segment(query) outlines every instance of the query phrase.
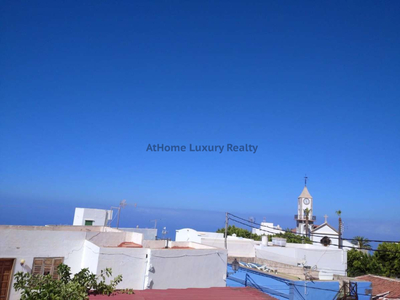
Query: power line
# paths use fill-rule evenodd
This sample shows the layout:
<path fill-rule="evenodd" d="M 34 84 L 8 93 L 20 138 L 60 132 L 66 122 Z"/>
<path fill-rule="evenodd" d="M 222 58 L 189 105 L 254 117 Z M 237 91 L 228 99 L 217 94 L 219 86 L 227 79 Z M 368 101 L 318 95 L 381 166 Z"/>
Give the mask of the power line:
<path fill-rule="evenodd" d="M 277 234 L 277 233 L 266 230 L 259 228 L 256 227 L 252 225 L 250 225 L 234 219 L 232 218 L 228 218 L 233 221 L 249 227 L 259 229 L 259 230 L 273 234 Z M 377 252 L 399 253 L 400 253 L 400 251 L 396 251 L 377 249 L 359 248 L 357 249 L 359 249 Z M 356 248 L 349 246 L 342 245 L 342 247 L 356 249 Z M 304 237 L 304 235 L 297 233 L 293 233 L 291 234 L 299 235 L 303 237 Z M 312 240 L 309 241 L 313 243 L 319 244 L 320 243 Z M 340 246 L 336 244 L 331 244 L 329 245 L 336 246 Z M 229 214 L 232 216 L 235 216 L 231 214 Z M 242 218 L 238 217 L 241 219 L 244 219 Z M 316 234 L 315 236 L 317 236 Z"/>
<path fill-rule="evenodd" d="M 376 240 L 372 240 L 368 239 L 368 242 L 376 242 L 395 243 L 399 243 L 400 241 L 394 241 Z M 280 230 L 275 228 L 260 224 L 261 223 L 251 222 L 252 223 L 261 226 L 259 227 L 264 227 L 276 230 Z M 230 215 L 236 218 L 243 220 L 247 222 L 250 222 L 250 221 L 246 219 L 235 215 L 230 213 L 227 214 Z M 337 236 L 334 234 L 327 234 L 323 235 L 313 234 L 313 236 L 321 237 L 330 236 Z M 342 237 L 342 240 L 347 240 L 351 241 L 355 239 L 353 238 L 346 238 Z M 301 233 L 293 233 L 296 234 L 302 235 Z M 255 229 L 260 229 L 261 231 L 261 228 L 257 228 Z M 286 231 L 284 230 L 282 229 L 282 231 Z M 348 245 L 347 247 L 349 247 Z"/>

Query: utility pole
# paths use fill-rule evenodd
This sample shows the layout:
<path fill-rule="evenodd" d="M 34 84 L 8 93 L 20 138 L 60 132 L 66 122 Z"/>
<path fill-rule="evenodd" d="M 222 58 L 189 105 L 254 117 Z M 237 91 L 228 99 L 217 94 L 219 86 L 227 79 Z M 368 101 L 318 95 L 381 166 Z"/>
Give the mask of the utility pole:
<path fill-rule="evenodd" d="M 341 212 L 342 214 L 341 210 L 337 210 L 339 211 L 336 211 L 337 216 L 338 214 L 339 219 L 338 238 L 338 248 L 341 249 L 342 249 L 342 225 Z"/>
<path fill-rule="evenodd" d="M 227 249 L 227 243 L 228 227 L 228 213 L 226 213 L 225 228 L 225 249 Z"/>
<path fill-rule="evenodd" d="M 152 220 L 149 222 L 154 222 L 154 229 L 158 228 L 157 227 L 157 223 L 158 219 L 154 219 L 156 220 Z M 161 219 L 160 218 L 160 220 L 161 220 Z"/>
<path fill-rule="evenodd" d="M 339 219 L 339 233 L 338 248 L 341 249 L 342 249 L 342 220 L 340 216 Z"/>

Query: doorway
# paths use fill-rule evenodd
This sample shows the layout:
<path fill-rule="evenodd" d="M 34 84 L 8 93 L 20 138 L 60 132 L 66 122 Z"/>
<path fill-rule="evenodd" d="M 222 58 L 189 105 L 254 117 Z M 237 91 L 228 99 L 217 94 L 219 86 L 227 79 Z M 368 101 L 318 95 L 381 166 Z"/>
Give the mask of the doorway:
<path fill-rule="evenodd" d="M 0 258 L 0 300 L 8 300 L 12 280 L 13 276 L 13 271 L 14 259 L 8 259 Z"/>

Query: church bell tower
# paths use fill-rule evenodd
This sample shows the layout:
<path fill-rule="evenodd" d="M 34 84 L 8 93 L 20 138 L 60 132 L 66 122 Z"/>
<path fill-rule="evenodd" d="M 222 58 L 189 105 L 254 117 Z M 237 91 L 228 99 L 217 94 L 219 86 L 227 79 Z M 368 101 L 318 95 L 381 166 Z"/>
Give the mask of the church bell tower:
<path fill-rule="evenodd" d="M 298 198 L 298 206 L 297 215 L 295 215 L 296 225 L 296 232 L 302 234 L 309 236 L 313 227 L 313 224 L 316 218 L 313 214 L 313 198 L 310 194 L 307 187 L 307 177 L 305 177 L 305 185 L 302 192 Z M 307 219 L 307 212 L 308 214 L 308 222 Z M 308 231 L 307 228 L 307 222 L 308 224 Z"/>

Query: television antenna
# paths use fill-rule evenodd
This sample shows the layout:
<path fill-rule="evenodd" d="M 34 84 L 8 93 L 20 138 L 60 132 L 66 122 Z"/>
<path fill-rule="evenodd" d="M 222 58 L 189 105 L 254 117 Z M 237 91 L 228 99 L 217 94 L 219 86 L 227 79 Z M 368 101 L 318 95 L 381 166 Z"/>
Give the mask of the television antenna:
<path fill-rule="evenodd" d="M 163 220 L 161 219 L 153 219 L 155 220 L 150 220 L 150 222 L 154 222 L 154 229 L 158 228 L 157 227 L 157 221 Z"/>
<path fill-rule="evenodd" d="M 125 208 L 123 207 L 127 206 L 126 200 L 125 199 L 121 201 L 118 207 L 111 207 L 111 209 L 118 209 L 117 224 L 116 228 L 118 229 L 119 228 L 119 224 L 120 216 L 121 208 Z M 135 206 L 136 208 L 136 203 Z"/>

